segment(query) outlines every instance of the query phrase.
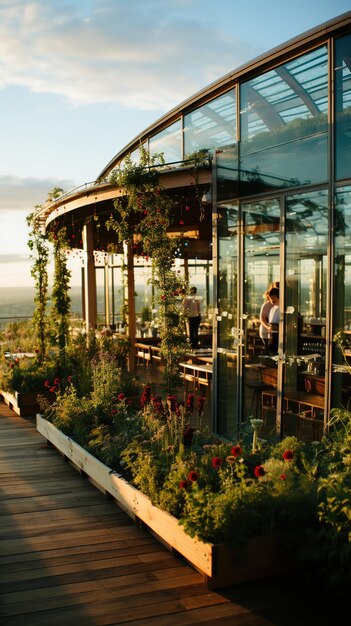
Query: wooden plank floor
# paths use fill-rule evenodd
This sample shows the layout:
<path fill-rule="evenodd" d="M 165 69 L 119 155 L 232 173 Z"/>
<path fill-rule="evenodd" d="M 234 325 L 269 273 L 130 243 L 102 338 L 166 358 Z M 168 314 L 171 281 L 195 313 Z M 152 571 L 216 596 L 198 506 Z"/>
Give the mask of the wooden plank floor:
<path fill-rule="evenodd" d="M 130 518 L 70 466 L 56 450 L 46 445 L 45 440 L 36 432 L 34 419 L 19 417 L 0 401 L 0 624 L 7 626 L 91 626 L 95 625 L 164 626 L 208 625 L 261 626 L 333 626 L 338 624 L 335 607 L 327 605 L 325 597 L 304 587 L 297 581 L 277 580 L 261 581 L 212 592 L 203 587 L 201 575 L 171 553 L 146 531 L 138 528 Z"/>

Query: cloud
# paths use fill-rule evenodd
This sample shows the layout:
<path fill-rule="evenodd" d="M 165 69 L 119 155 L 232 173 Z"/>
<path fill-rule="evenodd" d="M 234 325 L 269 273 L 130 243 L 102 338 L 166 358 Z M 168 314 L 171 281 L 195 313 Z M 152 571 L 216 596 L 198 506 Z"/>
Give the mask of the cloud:
<path fill-rule="evenodd" d="M 257 53 L 253 45 L 244 44 L 225 32 L 212 20 L 206 19 L 200 0 L 174 0 L 166 3 L 162 0 L 132 0 L 128 2 L 105 0 L 56 2 L 17 0 L 0 0 L 0 88 L 12 85 L 24 86 L 36 93 L 49 93 L 63 96 L 76 105 L 91 103 L 116 103 L 137 109 L 167 110 L 193 93 L 240 64 Z"/>
<path fill-rule="evenodd" d="M 72 180 L 43 179 L 31 178 L 23 178 L 7 175 L 9 176 L 0 176 L 0 211 L 12 211 L 24 212 L 28 214 L 33 210 L 36 205 L 44 203 L 49 192 L 55 187 L 61 187 L 64 191 L 68 191 L 74 188 L 75 184 Z"/>

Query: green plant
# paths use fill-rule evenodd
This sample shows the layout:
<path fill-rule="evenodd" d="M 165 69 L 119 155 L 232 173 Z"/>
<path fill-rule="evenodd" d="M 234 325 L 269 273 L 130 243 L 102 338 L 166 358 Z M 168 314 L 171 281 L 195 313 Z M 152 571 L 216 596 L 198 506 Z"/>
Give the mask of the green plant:
<path fill-rule="evenodd" d="M 8 323 L 4 331 L 0 332 L 0 336 L 1 354 L 10 353 L 19 353 L 23 352 L 28 353 L 35 353 L 37 349 L 37 338 L 33 320 L 25 320 L 27 321 L 14 322 Z"/>
<path fill-rule="evenodd" d="M 67 245 L 65 228 L 63 228 L 53 234 L 51 237 L 54 247 L 54 281 L 52 291 L 52 307 L 51 314 L 55 331 L 55 337 L 60 352 L 61 358 L 65 358 L 65 353 L 69 338 L 69 321 L 70 303 L 69 286 L 71 274 L 67 267 L 67 260 L 66 251 Z"/>
<path fill-rule="evenodd" d="M 36 292 L 34 300 L 35 304 L 35 308 L 33 316 L 33 322 L 35 326 L 38 340 L 39 356 L 41 360 L 45 360 L 46 350 L 46 334 L 47 326 L 46 309 L 48 301 L 48 268 L 49 254 L 48 241 L 43 233 L 37 211 L 33 211 L 27 218 L 27 223 L 31 230 L 29 235 L 28 246 L 31 252 L 31 259 L 33 263 L 31 270 L 31 274 L 34 279 Z"/>
<path fill-rule="evenodd" d="M 59 392 L 56 402 L 47 411 L 48 418 L 112 468 L 119 471 L 159 507 L 174 515 L 189 535 L 209 543 L 225 543 L 234 547 L 240 554 L 251 537 L 276 533 L 285 535 L 288 530 L 292 563 L 299 563 L 311 577 L 339 593 L 348 589 L 350 581 L 351 539 L 350 525 L 351 515 L 351 414 L 340 410 L 332 412 L 328 430 L 320 442 L 304 443 L 291 436 L 277 442 L 266 442 L 257 438 L 260 423 L 255 421 L 232 442 L 220 441 L 215 435 L 199 427 L 196 407 L 201 414 L 202 400 L 197 404 L 192 394 L 180 404 L 174 395 L 168 395 L 165 400 L 152 394 L 151 387 L 146 386 L 141 397 L 141 410 L 133 410 L 123 392 L 116 393 L 123 383 L 112 362 L 102 356 L 101 364 L 97 369 L 93 392 L 89 398 L 79 398 L 68 385 L 63 393 Z M 116 388 L 114 382 L 115 375 L 119 381 Z"/>
<path fill-rule="evenodd" d="M 18 392 L 32 392 L 43 393 L 51 388 L 54 380 L 62 376 L 63 371 L 59 361 L 54 359 L 49 361 L 39 361 L 38 359 L 18 358 L 8 358 L 2 357 L 0 360 L 0 388 L 11 393 Z"/>
<path fill-rule="evenodd" d="M 133 240 L 140 242 L 141 251 L 145 258 L 152 260 L 152 282 L 156 293 L 155 300 L 159 309 L 159 332 L 161 339 L 161 355 L 165 364 L 165 383 L 168 394 L 173 392 L 180 383 L 178 362 L 186 350 L 186 344 L 181 317 L 181 302 L 178 296 L 184 285 L 177 272 L 174 264 L 177 242 L 167 236 L 167 230 L 170 225 L 170 213 L 174 203 L 164 192 L 159 181 L 159 175 L 154 164 L 160 160 L 160 155 L 151 155 L 141 147 L 139 164 L 135 164 L 130 158 L 126 158 L 123 169 L 114 172 L 110 181 L 123 189 L 124 195 L 116 199 L 114 203 L 115 214 L 106 221 L 106 228 L 116 230 L 119 242 L 127 242 L 133 247 Z"/>

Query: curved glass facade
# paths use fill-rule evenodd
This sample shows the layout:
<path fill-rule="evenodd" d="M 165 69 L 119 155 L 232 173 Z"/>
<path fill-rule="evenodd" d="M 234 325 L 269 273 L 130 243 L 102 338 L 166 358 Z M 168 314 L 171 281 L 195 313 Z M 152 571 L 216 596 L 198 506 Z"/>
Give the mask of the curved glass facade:
<path fill-rule="evenodd" d="M 102 177 L 121 163 L 128 152 L 136 160 L 138 145 L 143 144 L 153 155 L 162 153 L 166 164 L 165 175 L 174 177 L 174 190 L 181 184 L 180 205 L 186 207 L 194 191 L 194 180 L 178 177 L 172 170 L 197 151 L 208 150 L 212 157 L 211 182 L 208 173 L 201 190 L 213 212 L 212 242 L 208 233 L 206 243 L 213 249 L 213 271 L 207 271 L 203 289 L 207 304 L 213 296 L 212 340 L 213 350 L 213 429 L 224 437 L 232 437 L 237 428 L 252 415 L 262 419 L 266 437 L 294 434 L 304 438 L 320 438 L 332 407 L 351 407 L 351 350 L 342 353 L 332 338 L 340 331 L 351 340 L 351 12 L 306 34 L 219 81 L 169 113 L 122 152 L 105 168 Z M 261 313 L 266 291 L 274 285 L 279 291 L 268 334 L 270 341 L 263 335 Z M 190 282 L 195 279 L 196 258 L 187 260 Z M 168 189 L 172 189 L 172 179 L 168 178 Z M 196 202 L 201 201 L 196 188 Z"/>
<path fill-rule="evenodd" d="M 350 178 L 351 121 L 350 82 L 351 36 L 346 35 L 302 54 L 241 84 L 239 92 L 240 110 L 239 140 L 235 149 L 218 151 L 215 157 L 215 180 L 217 203 L 217 325 L 215 352 L 217 356 L 217 396 L 215 400 L 216 424 L 221 435 L 229 436 L 251 416 L 262 418 L 265 437 L 294 434 L 302 438 L 320 438 L 332 407 L 351 407 L 351 381 L 347 351 L 343 354 L 333 340 L 335 333 L 341 331 L 351 338 L 351 257 L 348 253 L 350 248 L 351 184 L 338 187 L 338 181 Z M 269 330 L 270 340 L 263 340 L 261 312 L 266 298 L 265 291 L 273 286 L 279 287 L 279 318 Z M 228 413 L 228 406 L 237 408 Z"/>

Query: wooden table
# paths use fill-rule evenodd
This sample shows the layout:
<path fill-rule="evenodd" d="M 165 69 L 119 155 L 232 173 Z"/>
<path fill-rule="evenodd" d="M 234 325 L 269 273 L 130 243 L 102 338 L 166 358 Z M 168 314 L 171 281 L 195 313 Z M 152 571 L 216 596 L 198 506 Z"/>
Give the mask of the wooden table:
<path fill-rule="evenodd" d="M 212 351 L 213 350 L 204 350 L 200 351 L 186 352 L 185 357 L 190 360 L 188 361 L 194 362 L 210 364 L 213 362 Z"/>
<path fill-rule="evenodd" d="M 198 390 L 201 385 L 208 387 L 210 391 L 212 380 L 212 375 L 213 369 L 212 364 L 206 364 L 196 363 L 182 362 L 179 364 L 180 370 L 180 374 L 186 383 L 186 389 L 187 391 L 188 383 L 192 383 L 192 387 L 194 391 Z"/>

